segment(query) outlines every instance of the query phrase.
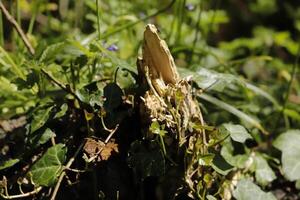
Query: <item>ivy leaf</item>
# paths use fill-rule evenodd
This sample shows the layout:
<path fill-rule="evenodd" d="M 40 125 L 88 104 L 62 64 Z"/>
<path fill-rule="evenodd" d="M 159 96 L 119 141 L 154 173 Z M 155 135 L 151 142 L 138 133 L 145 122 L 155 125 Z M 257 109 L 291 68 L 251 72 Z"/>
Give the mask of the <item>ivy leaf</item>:
<path fill-rule="evenodd" d="M 35 132 L 37 130 L 43 126 L 47 121 L 50 115 L 51 109 L 52 111 L 53 106 L 51 106 L 45 109 L 42 108 L 37 110 L 33 115 L 33 119 L 31 123 L 31 133 Z"/>
<path fill-rule="evenodd" d="M 41 134 L 39 131 L 30 138 L 31 148 L 33 147 L 37 147 L 41 145 L 46 143 L 49 139 L 56 136 L 56 134 L 50 129 L 48 128 Z"/>
<path fill-rule="evenodd" d="M 60 110 L 60 111 L 55 114 L 54 119 L 59 118 L 65 115 L 68 109 L 68 105 L 65 103 L 61 105 Z"/>
<path fill-rule="evenodd" d="M 231 165 L 238 168 L 242 168 L 241 169 L 245 167 L 249 158 L 249 156 L 248 154 L 244 154 L 244 152 L 239 153 L 241 154 L 236 154 L 236 151 L 235 153 L 234 148 L 231 141 L 227 141 L 223 146 L 221 150 L 221 154 L 224 159 Z"/>
<path fill-rule="evenodd" d="M 273 171 L 268 164 L 264 157 L 260 154 L 256 154 L 255 159 L 254 157 L 255 167 L 255 173 L 256 181 L 263 186 L 266 186 L 268 183 L 273 181 L 276 177 L 275 173 Z"/>
<path fill-rule="evenodd" d="M 233 192 L 233 196 L 238 200 L 276 200 L 275 196 L 271 193 L 262 191 L 260 187 L 253 183 L 251 180 L 247 179 L 243 179 L 238 182 L 237 187 Z"/>
<path fill-rule="evenodd" d="M 300 130 L 290 130 L 284 133 L 283 133 L 279 136 L 276 139 L 273 143 L 273 146 L 282 151 L 281 162 L 282 160 L 283 173 L 286 178 L 291 181 L 294 181 L 300 179 Z"/>
<path fill-rule="evenodd" d="M 9 159 L 9 160 L 2 162 L 0 162 L 0 170 L 1 170 L 11 167 L 20 161 L 19 159 Z"/>
<path fill-rule="evenodd" d="M 216 171 L 222 175 L 227 175 L 233 168 L 233 166 L 228 163 L 220 154 L 216 154 L 213 160 L 212 164 L 212 168 Z"/>
<path fill-rule="evenodd" d="M 63 163 L 65 162 L 67 149 L 64 145 L 65 144 L 58 144 L 54 146 L 49 148 L 46 152 L 31 168 L 29 172 L 29 176 L 31 176 L 33 182 L 37 185 L 47 186 L 49 187 L 54 185 L 63 169 Z"/>
<path fill-rule="evenodd" d="M 244 127 L 240 125 L 236 125 L 227 123 L 225 125 L 224 123 L 220 129 L 222 132 L 222 129 L 228 131 L 229 135 L 230 134 L 231 139 L 237 142 L 244 143 L 247 139 L 251 139 L 252 137 Z"/>

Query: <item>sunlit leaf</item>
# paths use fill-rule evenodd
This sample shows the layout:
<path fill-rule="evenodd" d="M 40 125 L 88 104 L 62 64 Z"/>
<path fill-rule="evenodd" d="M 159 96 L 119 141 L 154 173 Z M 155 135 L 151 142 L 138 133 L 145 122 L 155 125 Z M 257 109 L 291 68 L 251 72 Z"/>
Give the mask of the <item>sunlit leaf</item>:
<path fill-rule="evenodd" d="M 11 159 L 4 161 L 0 161 L 0 170 L 2 170 L 13 166 L 21 160 L 18 159 Z"/>
<path fill-rule="evenodd" d="M 276 200 L 275 196 L 271 193 L 262 191 L 259 186 L 255 185 L 251 180 L 245 179 L 243 179 L 238 182 L 237 187 L 233 192 L 233 196 L 238 200 Z"/>
<path fill-rule="evenodd" d="M 63 49 L 65 46 L 65 42 L 61 42 L 59 43 L 53 44 L 49 46 L 44 50 L 39 59 L 40 62 L 44 62 L 48 63 L 56 59 L 56 55 L 60 53 Z"/>
<path fill-rule="evenodd" d="M 68 109 L 68 105 L 65 103 L 61 105 L 60 110 L 60 111 L 55 114 L 54 119 L 57 118 L 59 118 L 65 115 Z"/>
<path fill-rule="evenodd" d="M 226 123 L 227 124 L 223 124 L 221 128 L 223 127 L 227 130 L 230 135 L 231 139 L 237 142 L 244 143 L 247 139 L 251 139 L 252 138 L 250 134 L 248 132 L 243 126 L 239 125 L 237 125 Z"/>
<path fill-rule="evenodd" d="M 63 165 L 66 159 L 66 155 L 67 149 L 64 145 L 65 144 L 58 144 L 54 146 L 49 148 L 46 152 L 31 168 L 28 174 L 32 177 L 31 178 L 35 185 L 49 186 L 53 186 L 57 180 L 58 176 L 59 176 L 63 169 Z"/>
<path fill-rule="evenodd" d="M 56 135 L 51 129 L 47 128 L 43 133 L 36 132 L 32 134 L 34 135 L 30 135 L 30 138 L 31 148 L 33 147 L 37 147 L 45 143 L 50 139 L 53 137 L 57 136 Z"/>
<path fill-rule="evenodd" d="M 293 181 L 300 179 L 300 159 L 297 158 L 300 158 L 300 130 L 290 130 L 286 132 L 279 135 L 273 143 L 274 147 L 282 151 L 282 155 L 281 158 L 283 170 L 284 175 L 288 180 Z"/>
<path fill-rule="evenodd" d="M 228 104 L 216 98 L 206 94 L 201 94 L 199 97 L 221 108 L 235 115 L 246 122 L 262 131 L 263 133 L 267 134 L 267 133 L 260 123 L 249 115 Z"/>
<path fill-rule="evenodd" d="M 264 186 L 273 181 L 276 177 L 275 173 L 273 171 L 270 167 L 265 159 L 262 155 L 257 153 L 255 156 L 254 160 L 255 166 L 255 174 L 256 180 L 260 185 Z"/>
<path fill-rule="evenodd" d="M 246 167 L 248 159 L 249 159 L 249 155 L 244 153 L 245 152 L 238 152 L 241 154 L 237 154 L 236 151 L 234 155 L 234 148 L 231 142 L 229 141 L 225 143 L 224 144 L 221 150 L 221 155 L 226 161 L 227 162 L 231 165 L 238 168 L 242 168 Z"/>

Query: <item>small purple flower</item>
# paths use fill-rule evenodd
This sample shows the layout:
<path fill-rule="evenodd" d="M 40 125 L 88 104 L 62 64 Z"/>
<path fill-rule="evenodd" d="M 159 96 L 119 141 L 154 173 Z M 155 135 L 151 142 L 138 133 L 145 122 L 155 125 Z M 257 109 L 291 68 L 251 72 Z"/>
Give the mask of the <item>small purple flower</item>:
<path fill-rule="evenodd" d="M 118 46 L 117 46 L 114 44 L 110 45 L 108 48 L 107 46 L 107 50 L 112 51 L 117 51 L 119 49 Z"/>
<path fill-rule="evenodd" d="M 186 4 L 185 7 L 188 11 L 192 11 L 196 8 L 195 7 L 194 5 L 189 3 L 190 4 Z"/>

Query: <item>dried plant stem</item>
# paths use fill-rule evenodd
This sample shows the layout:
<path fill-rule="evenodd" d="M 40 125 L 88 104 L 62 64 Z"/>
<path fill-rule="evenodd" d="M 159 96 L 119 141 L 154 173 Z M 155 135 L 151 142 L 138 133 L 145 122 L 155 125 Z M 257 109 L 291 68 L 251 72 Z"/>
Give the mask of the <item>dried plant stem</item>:
<path fill-rule="evenodd" d="M 60 175 L 58 180 L 56 184 L 51 197 L 50 200 L 55 200 L 57 193 L 60 187 L 61 183 L 63 179 L 66 174 L 66 173 L 64 170 Z M 70 169 L 71 166 L 75 160 L 75 159 L 79 153 L 85 143 L 85 140 L 84 140 L 77 149 L 73 156 L 74 157 L 71 157 L 67 164 L 66 163 L 65 169 Z"/>
<path fill-rule="evenodd" d="M 38 193 L 41 191 L 42 187 L 41 186 L 34 189 L 35 190 L 26 193 L 15 195 L 11 195 L 5 194 L 7 195 L 1 194 L 1 196 L 2 198 L 7 199 L 18 199 L 28 197 Z"/>
<path fill-rule="evenodd" d="M 20 36 L 25 45 L 29 52 L 33 55 L 35 54 L 35 50 L 34 49 L 30 43 L 26 35 L 20 26 L 14 18 L 8 11 L 5 7 L 1 0 L 0 3 L 0 8 L 7 19 L 13 26 L 16 30 Z"/>
<path fill-rule="evenodd" d="M 83 103 L 82 102 L 75 92 L 69 87 L 66 86 L 68 85 L 64 85 L 64 84 L 60 82 L 55 78 L 48 72 L 44 69 L 41 69 L 41 71 L 48 79 L 61 88 L 61 89 L 70 94 L 77 100 L 78 100 L 79 103 Z"/>

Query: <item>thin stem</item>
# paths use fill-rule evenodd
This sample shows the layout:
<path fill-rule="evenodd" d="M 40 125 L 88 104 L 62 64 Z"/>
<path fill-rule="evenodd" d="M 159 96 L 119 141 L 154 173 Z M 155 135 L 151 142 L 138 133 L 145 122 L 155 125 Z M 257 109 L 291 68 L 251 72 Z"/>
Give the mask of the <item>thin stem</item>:
<path fill-rule="evenodd" d="M 7 199 L 18 199 L 28 197 L 38 193 L 41 191 L 42 187 L 41 186 L 37 188 L 32 191 L 26 193 L 15 195 L 11 195 L 5 194 L 7 195 L 1 194 L 1 196 L 2 198 Z"/>
<path fill-rule="evenodd" d="M 18 33 L 24 43 L 26 47 L 33 56 L 35 54 L 35 50 L 34 49 L 30 43 L 27 37 L 19 25 L 13 17 L 8 11 L 3 4 L 1 0 L 0 3 L 0 8 L 5 16 L 6 16 L 7 20 L 11 23 Z"/>
<path fill-rule="evenodd" d="M 119 126 L 119 124 L 117 124 L 115 128 L 111 131 L 108 137 L 106 138 L 105 143 L 106 145 L 108 142 L 114 134 L 118 128 Z"/>
<path fill-rule="evenodd" d="M 284 111 L 285 111 L 289 96 L 291 92 L 292 86 L 292 84 L 295 78 L 299 62 L 300 52 L 300 42 L 298 42 L 298 48 L 296 57 L 293 67 L 292 66 L 291 78 L 288 83 L 287 88 L 287 90 L 284 100 L 281 112 L 279 116 L 284 115 Z"/>
<path fill-rule="evenodd" d="M 194 50 L 198 41 L 199 34 L 200 30 L 200 24 L 201 20 L 203 3 L 201 2 L 203 2 L 202 0 L 199 4 L 199 10 L 197 18 L 197 21 L 195 34 L 193 42 L 193 44 L 190 55 L 188 61 L 190 64 L 193 58 Z"/>
<path fill-rule="evenodd" d="M 0 12 L 0 46 L 3 46 L 4 44 L 4 36 L 3 23 L 3 19 L 2 12 Z"/>
<path fill-rule="evenodd" d="M 20 0 L 17 0 L 16 3 L 16 15 L 17 23 L 20 24 L 21 24 L 20 9 Z"/>
<path fill-rule="evenodd" d="M 97 19 L 97 23 L 98 35 L 99 41 L 101 39 L 100 26 L 100 19 L 99 4 L 99 0 L 96 0 L 96 5 Z"/>
<path fill-rule="evenodd" d="M 54 78 L 51 74 L 50 76 L 50 73 L 43 69 L 41 69 L 41 72 L 50 80 L 58 86 L 63 90 L 68 93 L 72 95 L 76 100 L 78 100 L 79 103 L 83 103 L 82 102 L 75 92 L 69 87 L 68 87 Z"/>
<path fill-rule="evenodd" d="M 64 170 L 59 177 L 58 182 L 57 182 L 51 197 L 50 200 L 55 200 L 57 193 L 60 187 L 61 183 L 63 179 L 66 174 L 65 170 Z M 72 156 L 65 167 L 65 169 L 69 169 L 75 160 L 75 159 L 79 153 L 85 143 L 85 140 L 84 140 L 77 149 L 73 156 L 73 158 Z"/>
<path fill-rule="evenodd" d="M 39 5 L 39 2 L 37 1 L 35 2 L 34 3 L 33 12 L 31 17 L 29 26 L 27 32 L 27 34 L 32 34 L 33 29 L 36 18 L 37 13 Z"/>

